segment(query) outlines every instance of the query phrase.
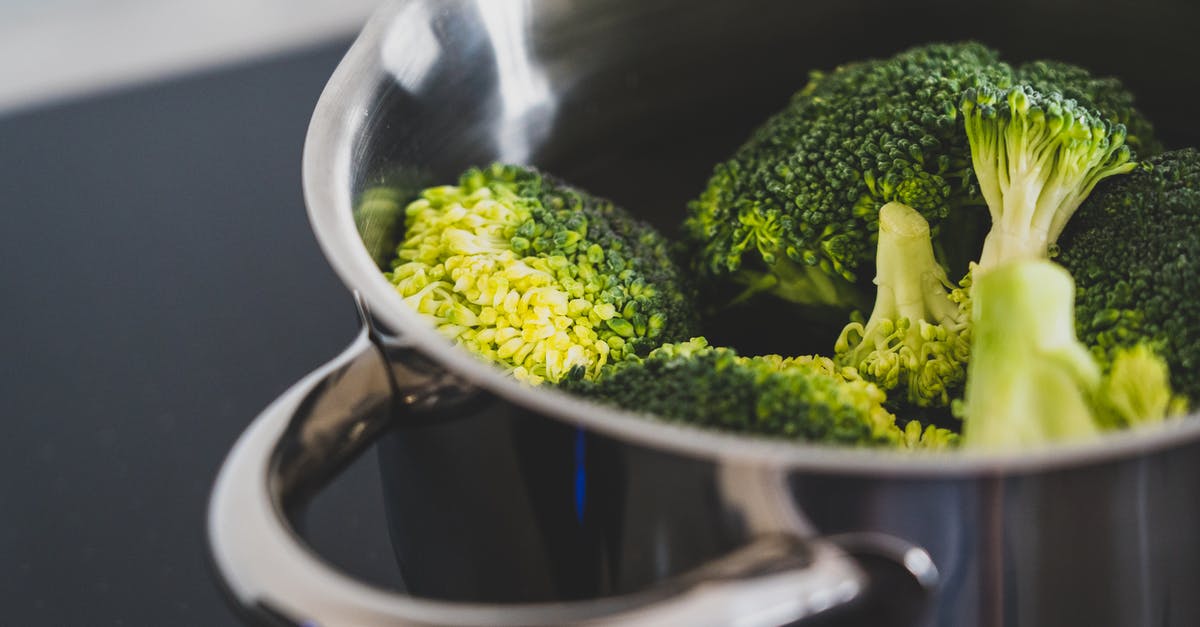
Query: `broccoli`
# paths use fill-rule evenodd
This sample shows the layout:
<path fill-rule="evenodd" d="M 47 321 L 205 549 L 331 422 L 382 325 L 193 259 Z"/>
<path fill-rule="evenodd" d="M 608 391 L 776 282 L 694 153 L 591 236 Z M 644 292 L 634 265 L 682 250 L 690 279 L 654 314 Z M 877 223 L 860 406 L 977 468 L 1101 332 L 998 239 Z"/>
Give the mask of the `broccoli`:
<path fill-rule="evenodd" d="M 1102 382 L 1098 420 L 1107 428 L 1124 428 L 1161 421 L 1165 417 L 1183 415 L 1189 410 L 1188 398 L 1173 393 L 1168 364 L 1148 343 L 1140 343 L 1129 347 L 1118 348 L 1112 354 L 1108 373 Z"/>
<path fill-rule="evenodd" d="M 953 301 L 945 271 L 934 257 L 928 223 L 916 210 L 893 201 L 880 209 L 875 283 L 878 289 L 874 306 L 866 323 L 855 321 L 845 327 L 834 346 L 837 364 L 855 368 L 865 378 L 890 392 L 897 387 L 906 391 L 908 403 L 921 407 L 950 405 L 950 395 L 965 379 L 970 340 L 969 313 L 963 303 Z"/>
<path fill-rule="evenodd" d="M 993 221 L 986 237 L 976 272 L 984 272 L 1011 259 L 1048 257 L 1068 220 L 1100 179 L 1132 171 L 1137 165 L 1124 141 L 1127 133 L 1123 124 L 1111 122 L 1090 109 L 1056 92 L 1042 93 L 1024 84 L 1002 89 L 985 85 L 968 89 L 960 103 L 975 174 Z"/>
<path fill-rule="evenodd" d="M 1098 77 L 1083 68 L 1059 61 L 1042 60 L 1024 64 L 1017 70 L 1017 80 L 1042 93 L 1057 92 L 1096 112 L 1103 118 L 1111 122 L 1123 124 L 1126 128 L 1125 143 L 1142 158 L 1160 153 L 1163 149 L 1155 135 L 1153 124 L 1136 110 L 1132 93 L 1123 86 L 1119 80 L 1111 77 Z"/>
<path fill-rule="evenodd" d="M 971 90 L 987 94 L 1021 85 L 1038 93 L 1058 93 L 1058 99 L 1095 113 L 1090 117 L 1128 126 L 1127 144 L 1148 154 L 1159 148 L 1150 123 L 1133 106 L 1133 97 L 1116 79 L 1096 77 L 1082 68 L 1060 62 L 1038 61 L 1015 68 L 1001 61 L 996 52 L 979 43 L 921 45 L 888 58 L 846 64 L 827 74 L 816 72 L 785 109 L 766 121 L 730 159 L 717 165 L 704 191 L 690 204 L 683 230 L 695 251 L 697 271 L 709 283 L 742 285 L 740 300 L 761 290 L 794 302 L 850 310 L 868 306 L 871 292 L 861 275 L 874 253 L 878 210 L 889 201 L 900 202 L 916 209 L 930 224 L 939 259 L 955 272 L 966 271 L 968 261 L 975 258 L 977 237 L 988 229 L 985 205 L 972 159 L 985 156 L 971 147 L 960 109 L 964 95 Z"/>
<path fill-rule="evenodd" d="M 510 369 L 517 378 L 532 383 L 553 382 L 578 369 L 592 377 L 606 364 L 643 355 L 659 344 L 691 337 L 698 323 L 689 286 L 670 254 L 668 242 L 651 227 L 630 217 L 620 208 L 528 167 L 496 164 L 482 169 L 471 169 L 462 174 L 457 186 L 428 187 L 406 209 L 406 231 L 388 278 L 410 306 L 433 319 L 439 330 L 481 357 Z"/>
<path fill-rule="evenodd" d="M 1194 403 L 1200 400 L 1200 205 L 1200 151 L 1186 148 L 1147 159 L 1148 168 L 1099 185 L 1068 225 L 1061 238 L 1058 261 L 1076 278 L 1076 321 L 1078 336 L 1092 348 L 1103 367 L 1108 369 L 1117 350 L 1141 343 L 1150 344 L 1169 365 L 1172 385 Z"/>
<path fill-rule="evenodd" d="M 877 212 L 886 202 L 895 201 L 911 206 L 936 227 L 951 214 L 966 212 L 962 219 L 971 220 L 983 204 L 971 172 L 969 151 L 957 109 L 964 89 L 977 84 L 1009 84 L 1012 71 L 995 52 L 977 43 L 929 45 L 908 50 L 891 58 L 845 65 L 828 74 L 817 72 L 784 110 L 767 121 L 731 159 L 716 166 L 706 189 L 691 207 L 683 229 L 698 249 L 699 271 L 709 278 L 724 278 L 801 303 L 851 309 L 869 304 L 869 290 L 858 284 L 861 268 L 872 259 Z"/>
<path fill-rule="evenodd" d="M 685 342 L 665 345 L 652 351 L 647 357 L 609 365 L 593 380 L 568 378 L 563 383 L 564 388 L 599 401 L 666 418 L 738 432 L 826 443 L 937 449 L 955 445 L 958 435 L 946 430 L 911 422 L 901 428 L 892 414 L 882 405 L 886 397 L 882 389 L 860 378 L 853 369 L 842 368 L 828 358 L 812 356 L 783 358 L 777 355 L 750 357 L 739 356 L 732 348 L 710 347 L 702 337 Z"/>
<path fill-rule="evenodd" d="M 1035 259 L 1010 261 L 975 277 L 972 314 L 973 338 L 963 406 L 963 446 L 1000 449 L 1095 436 L 1105 429 L 1159 421 L 1182 411 L 1184 406 L 1169 388 L 1165 365 L 1146 344 L 1120 353 L 1106 377 L 1089 349 L 1075 337 L 1074 325 L 1074 283 L 1068 271 L 1050 261 Z"/>

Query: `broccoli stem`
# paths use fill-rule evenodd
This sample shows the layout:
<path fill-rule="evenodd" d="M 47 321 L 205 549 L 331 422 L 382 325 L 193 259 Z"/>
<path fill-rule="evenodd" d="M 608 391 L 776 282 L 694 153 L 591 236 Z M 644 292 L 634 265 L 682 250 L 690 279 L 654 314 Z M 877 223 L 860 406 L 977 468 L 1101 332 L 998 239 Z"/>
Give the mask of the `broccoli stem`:
<path fill-rule="evenodd" d="M 1091 408 L 1101 384 L 1101 371 L 1088 350 L 1074 337 L 1074 283 L 1068 272 L 1049 261 L 1031 260 L 1005 264 L 975 277 L 973 297 L 973 341 L 965 391 L 963 439 L 966 446 L 982 448 L 1011 448 L 1043 442 L 1096 435 L 1101 428 Z"/>
<path fill-rule="evenodd" d="M 877 254 L 877 273 L 875 281 L 878 293 L 870 320 L 906 318 L 913 322 L 923 320 L 939 323 L 946 321 L 958 321 L 959 313 L 957 306 L 947 296 L 949 284 L 944 271 L 934 256 L 928 223 L 919 213 L 903 204 L 892 202 L 880 209 L 880 230 Z M 913 324 L 908 331 L 912 340 L 920 339 L 918 325 Z"/>
<path fill-rule="evenodd" d="M 950 298 L 950 286 L 944 270 L 935 258 L 928 223 L 916 210 L 892 201 L 880 210 L 876 265 L 877 296 L 866 325 L 856 322 L 848 323 L 835 345 L 838 363 L 856 368 L 866 378 L 889 390 L 901 385 L 906 389 L 909 401 L 919 406 L 944 405 L 949 402 L 949 390 L 960 384 L 965 374 L 963 366 L 967 348 L 966 316 L 958 304 Z"/>
<path fill-rule="evenodd" d="M 1019 85 L 1007 90 L 984 88 L 969 90 L 961 105 L 974 170 L 992 219 L 992 228 L 986 237 L 978 266 L 980 273 L 1010 260 L 1046 257 L 1072 215 L 1100 179 L 1130 171 L 1136 166 L 1125 143 L 1125 126 L 1109 123 L 1081 105 L 1058 94 L 1044 95 L 1026 86 Z"/>

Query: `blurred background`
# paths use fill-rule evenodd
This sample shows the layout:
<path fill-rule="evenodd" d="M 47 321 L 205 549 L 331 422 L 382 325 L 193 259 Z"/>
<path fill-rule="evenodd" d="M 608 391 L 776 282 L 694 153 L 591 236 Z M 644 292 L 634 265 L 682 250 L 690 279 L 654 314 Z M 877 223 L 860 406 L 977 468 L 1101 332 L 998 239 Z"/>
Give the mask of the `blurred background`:
<path fill-rule="evenodd" d="M 209 490 L 223 457 L 255 415 L 299 378 L 337 353 L 357 332 L 352 300 L 321 254 L 307 222 L 300 183 L 301 153 L 309 117 L 325 83 L 376 2 L 366 0 L 0 0 L 0 303 L 0 522 L 0 625 L 208 626 L 237 624 L 208 570 L 203 519 Z M 323 554 L 360 577 L 394 586 L 397 572 L 387 539 L 373 451 L 362 459 L 314 507 L 305 531 Z"/>
<path fill-rule="evenodd" d="M 174 0 L 7 0 L 0 2 L 0 113 L 45 102 L 119 88 L 171 75 L 293 50 L 344 37 L 356 31 L 378 0 L 207 0 L 199 3 Z"/>

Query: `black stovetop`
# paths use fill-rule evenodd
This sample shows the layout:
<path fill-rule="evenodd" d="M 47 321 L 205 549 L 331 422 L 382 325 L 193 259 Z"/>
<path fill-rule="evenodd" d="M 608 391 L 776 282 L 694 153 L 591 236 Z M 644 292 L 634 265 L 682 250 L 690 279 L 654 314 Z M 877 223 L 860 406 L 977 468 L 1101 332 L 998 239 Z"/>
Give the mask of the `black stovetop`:
<path fill-rule="evenodd" d="M 5 303 L 0 312 L 0 414 L 8 431 L 0 442 L 0 622 L 12 625 L 219 625 L 235 623 L 208 571 L 203 515 L 210 485 L 227 449 L 255 414 L 301 376 L 338 352 L 356 332 L 351 298 L 322 257 L 306 219 L 300 185 L 300 153 L 309 116 L 323 86 L 347 45 L 343 42 L 268 60 L 0 118 L 0 289 Z M 396 572 L 385 538 L 373 459 L 362 459 L 321 501 L 308 526 L 315 543 L 341 565 L 371 580 L 395 583 Z"/>

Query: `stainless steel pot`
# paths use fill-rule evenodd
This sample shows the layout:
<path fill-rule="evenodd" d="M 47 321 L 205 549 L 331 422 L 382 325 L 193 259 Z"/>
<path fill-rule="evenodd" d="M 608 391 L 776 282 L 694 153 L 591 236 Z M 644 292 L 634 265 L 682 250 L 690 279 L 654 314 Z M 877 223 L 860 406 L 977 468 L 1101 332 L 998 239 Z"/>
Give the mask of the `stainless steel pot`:
<path fill-rule="evenodd" d="M 1046 56 L 1069 60 L 1125 78 L 1170 144 L 1200 144 L 1190 97 L 1200 93 L 1200 42 L 1192 34 L 1200 9 L 1185 0 L 1148 0 L 1137 5 L 1079 0 L 964 3 L 870 1 L 851 3 L 742 1 L 403 0 L 390 3 L 373 18 L 330 81 L 313 117 L 304 154 L 305 193 L 316 234 L 331 263 L 360 299 L 365 331 L 344 354 L 294 386 L 249 427 L 222 468 L 209 508 L 209 537 L 214 563 L 231 597 L 255 619 L 274 623 L 347 625 L 770 624 L 848 614 L 888 588 L 878 577 L 888 563 L 910 580 L 906 594 L 928 594 L 928 607 L 877 606 L 897 621 L 933 625 L 1200 625 L 1200 538 L 1200 420 L 1017 454 L 911 456 L 882 451 L 838 450 L 703 431 L 583 402 L 549 389 L 525 387 L 453 346 L 401 302 L 362 243 L 352 206 L 359 190 L 402 173 L 449 181 L 464 166 L 497 160 L 535 163 L 669 228 L 715 164 L 814 70 L 930 40 L 978 38 L 1018 60 Z M 287 513 L 387 428 L 380 446 L 398 554 L 410 586 L 407 594 L 373 588 L 339 573 L 306 548 L 289 526 Z"/>

